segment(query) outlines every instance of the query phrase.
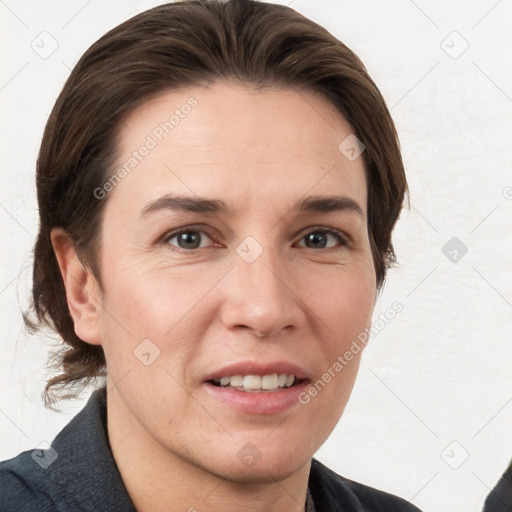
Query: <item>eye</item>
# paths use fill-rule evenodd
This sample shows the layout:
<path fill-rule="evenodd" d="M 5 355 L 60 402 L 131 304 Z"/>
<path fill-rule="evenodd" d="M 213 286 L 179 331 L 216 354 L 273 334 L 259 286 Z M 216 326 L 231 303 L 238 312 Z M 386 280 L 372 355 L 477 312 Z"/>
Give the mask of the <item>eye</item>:
<path fill-rule="evenodd" d="M 165 242 L 179 248 L 179 249 L 190 250 L 206 247 L 213 241 L 207 234 L 202 231 L 196 230 L 187 230 L 174 233 L 166 237 Z"/>
<path fill-rule="evenodd" d="M 334 247 L 337 245 L 344 246 L 347 244 L 342 235 L 335 231 L 327 229 L 317 229 L 308 233 L 304 236 L 302 238 L 298 245 L 316 249 L 326 249 Z"/>

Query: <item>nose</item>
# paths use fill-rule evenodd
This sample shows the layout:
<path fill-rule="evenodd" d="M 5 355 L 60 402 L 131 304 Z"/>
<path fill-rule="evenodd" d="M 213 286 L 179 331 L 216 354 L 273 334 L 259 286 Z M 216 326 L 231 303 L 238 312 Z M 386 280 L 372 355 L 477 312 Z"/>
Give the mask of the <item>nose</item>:
<path fill-rule="evenodd" d="M 223 282 L 221 289 L 225 296 L 221 312 L 221 318 L 224 325 L 230 330 L 244 331 L 258 337 L 274 337 L 286 331 L 292 331 L 301 327 L 305 321 L 304 304 L 297 292 L 296 276 L 291 268 L 269 249 L 265 249 L 258 258 L 250 263 L 236 256 L 235 266 Z"/>

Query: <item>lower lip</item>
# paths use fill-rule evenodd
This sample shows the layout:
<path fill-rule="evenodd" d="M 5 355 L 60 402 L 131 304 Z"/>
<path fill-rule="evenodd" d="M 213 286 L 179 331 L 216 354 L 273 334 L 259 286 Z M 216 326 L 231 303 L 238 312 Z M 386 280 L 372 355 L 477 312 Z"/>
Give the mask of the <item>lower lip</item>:
<path fill-rule="evenodd" d="M 207 382 L 203 384 L 205 391 L 218 400 L 228 405 L 232 408 L 242 413 L 266 415 L 279 414 L 299 404 L 299 395 L 307 389 L 309 384 L 306 380 L 289 388 L 284 388 L 280 391 L 266 392 L 247 392 L 241 391 L 231 388 L 224 388 L 216 386 Z"/>

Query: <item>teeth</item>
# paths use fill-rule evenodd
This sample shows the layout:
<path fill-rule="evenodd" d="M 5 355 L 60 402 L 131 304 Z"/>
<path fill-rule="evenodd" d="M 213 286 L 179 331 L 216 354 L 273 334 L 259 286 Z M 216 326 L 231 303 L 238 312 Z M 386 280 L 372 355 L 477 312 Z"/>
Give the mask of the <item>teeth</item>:
<path fill-rule="evenodd" d="M 248 389 L 252 390 L 261 389 L 261 380 L 262 380 L 260 376 L 259 376 L 248 375 L 243 378 L 243 383 L 242 385 L 244 389 Z"/>
<path fill-rule="evenodd" d="M 221 387 L 222 386 L 226 386 L 230 384 L 230 377 L 222 377 L 220 380 Z"/>
<path fill-rule="evenodd" d="M 234 387 L 242 387 L 244 377 L 240 375 L 238 375 L 236 376 L 228 377 L 229 381 L 229 385 L 233 386 Z"/>
<path fill-rule="evenodd" d="M 294 375 L 282 374 L 273 374 L 261 376 L 255 375 L 235 375 L 230 377 L 226 376 L 214 381 L 222 387 L 230 387 L 249 392 L 257 392 L 263 390 L 277 390 L 280 388 L 287 388 L 292 386 L 296 380 Z"/>
<path fill-rule="evenodd" d="M 277 374 L 273 374 L 271 375 L 267 375 L 262 377 L 261 380 L 261 388 L 266 390 L 270 389 L 274 389 L 278 388 L 278 376 Z"/>

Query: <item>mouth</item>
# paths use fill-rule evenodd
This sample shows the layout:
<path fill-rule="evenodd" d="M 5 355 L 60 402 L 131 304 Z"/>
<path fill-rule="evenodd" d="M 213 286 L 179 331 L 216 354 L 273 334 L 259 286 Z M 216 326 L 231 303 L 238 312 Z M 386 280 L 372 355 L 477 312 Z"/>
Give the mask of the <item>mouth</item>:
<path fill-rule="evenodd" d="M 270 415 L 279 414 L 289 410 L 299 404 L 299 397 L 307 388 L 310 381 L 309 374 L 301 367 L 295 364 L 283 361 L 264 364 L 252 361 L 231 364 L 206 376 L 203 384 L 205 392 L 217 403 L 243 414 Z"/>
<path fill-rule="evenodd" d="M 306 379 L 298 379 L 295 375 L 283 373 L 274 373 L 265 375 L 239 375 L 225 376 L 215 379 L 210 380 L 207 382 L 214 386 L 226 389 L 233 389 L 240 391 L 251 393 L 269 393 L 278 392 L 290 388 L 299 384 Z"/>

